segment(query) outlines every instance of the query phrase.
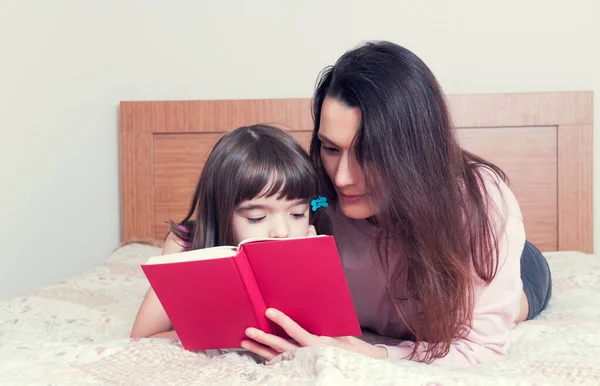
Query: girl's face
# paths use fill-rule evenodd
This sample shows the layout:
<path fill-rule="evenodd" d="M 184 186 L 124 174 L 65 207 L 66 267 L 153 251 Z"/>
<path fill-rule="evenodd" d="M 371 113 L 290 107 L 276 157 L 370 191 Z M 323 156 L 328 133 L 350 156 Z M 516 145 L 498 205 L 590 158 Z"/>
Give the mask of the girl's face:
<path fill-rule="evenodd" d="M 318 137 L 321 142 L 320 155 L 326 172 L 334 186 L 342 213 L 349 218 L 360 219 L 365 219 L 375 214 L 367 193 L 364 174 L 355 156 L 352 142 L 360 127 L 361 119 L 361 111 L 357 108 L 346 107 L 336 99 L 326 97 L 322 105 Z"/>
<path fill-rule="evenodd" d="M 262 197 L 249 200 L 243 202 L 235 208 L 232 221 L 233 233 L 234 239 L 236 244 L 248 238 L 262 238 L 266 237 L 275 238 L 281 238 L 304 237 L 309 234 L 309 202 L 306 200 L 292 200 L 280 199 L 277 194 L 270 197 Z"/>

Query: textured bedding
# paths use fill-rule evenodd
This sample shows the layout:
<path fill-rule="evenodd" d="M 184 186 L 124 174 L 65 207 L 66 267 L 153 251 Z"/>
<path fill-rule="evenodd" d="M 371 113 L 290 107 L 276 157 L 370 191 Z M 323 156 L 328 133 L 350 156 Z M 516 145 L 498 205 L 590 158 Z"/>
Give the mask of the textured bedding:
<path fill-rule="evenodd" d="M 318 384 L 351 385 L 357 384 L 434 385 L 472 384 L 477 385 L 517 384 L 556 385 L 600 385 L 600 261 L 598 257 L 575 252 L 546 253 L 552 270 L 554 292 L 548 308 L 537 319 L 517 325 L 511 333 L 506 358 L 497 362 L 476 366 L 469 369 L 452 371 L 412 362 L 376 360 L 331 347 L 305 348 L 281 356 L 270 363 L 262 364 L 243 351 L 186 352 L 177 341 L 153 339 L 132 340 L 128 338 L 129 330 L 148 283 L 138 265 L 160 252 L 158 248 L 136 244 L 120 248 L 105 262 L 80 275 L 29 294 L 0 303 L 0 383 L 4 385 L 125 384 L 187 385 L 192 384 L 230 384 L 299 385 Z"/>

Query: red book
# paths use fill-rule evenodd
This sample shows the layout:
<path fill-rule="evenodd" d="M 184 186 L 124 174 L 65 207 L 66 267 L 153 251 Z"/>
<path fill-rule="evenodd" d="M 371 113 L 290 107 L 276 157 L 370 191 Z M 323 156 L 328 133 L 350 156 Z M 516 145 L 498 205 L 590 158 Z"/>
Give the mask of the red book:
<path fill-rule="evenodd" d="M 311 237 L 284 239 L 257 239 L 244 241 L 237 247 L 218 247 L 159 256 L 151 258 L 142 268 L 157 296 L 165 310 L 184 348 L 190 350 L 240 348 L 241 341 L 246 338 L 245 331 L 249 326 L 289 339 L 285 333 L 265 316 L 266 308 L 276 308 L 289 316 L 310 333 L 323 336 L 361 336 L 361 331 L 333 236 L 316 236 Z"/>

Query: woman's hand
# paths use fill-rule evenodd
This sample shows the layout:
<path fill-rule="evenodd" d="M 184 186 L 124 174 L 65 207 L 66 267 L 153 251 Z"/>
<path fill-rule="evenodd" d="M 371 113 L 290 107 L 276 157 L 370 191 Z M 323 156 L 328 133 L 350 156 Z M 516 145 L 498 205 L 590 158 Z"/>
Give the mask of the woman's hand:
<path fill-rule="evenodd" d="M 280 326 L 296 343 L 291 342 L 282 338 L 262 331 L 254 328 L 247 328 L 246 335 L 251 339 L 242 341 L 242 347 L 268 360 L 270 360 L 282 353 L 302 347 L 321 346 L 334 346 L 347 350 L 357 352 L 375 358 L 387 358 L 387 350 L 385 347 L 375 346 L 354 337 L 341 337 L 337 338 L 318 336 L 309 333 L 290 318 L 280 311 L 272 309 L 268 309 L 266 315 L 269 319 Z"/>

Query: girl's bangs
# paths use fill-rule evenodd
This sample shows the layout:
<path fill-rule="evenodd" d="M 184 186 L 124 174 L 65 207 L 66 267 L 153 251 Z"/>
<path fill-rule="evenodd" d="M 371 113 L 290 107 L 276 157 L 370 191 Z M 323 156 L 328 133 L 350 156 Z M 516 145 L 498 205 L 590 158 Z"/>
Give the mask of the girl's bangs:
<path fill-rule="evenodd" d="M 292 162 L 270 163 L 264 162 L 259 165 L 249 165 L 243 168 L 240 172 L 238 195 L 236 198 L 236 205 L 243 201 L 249 200 L 259 197 L 271 197 L 278 194 L 278 198 L 290 200 L 301 199 L 311 199 L 317 195 L 317 176 L 311 165 L 305 162 Z"/>

